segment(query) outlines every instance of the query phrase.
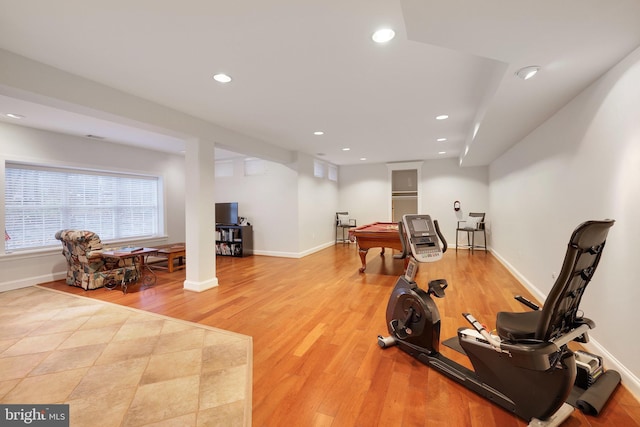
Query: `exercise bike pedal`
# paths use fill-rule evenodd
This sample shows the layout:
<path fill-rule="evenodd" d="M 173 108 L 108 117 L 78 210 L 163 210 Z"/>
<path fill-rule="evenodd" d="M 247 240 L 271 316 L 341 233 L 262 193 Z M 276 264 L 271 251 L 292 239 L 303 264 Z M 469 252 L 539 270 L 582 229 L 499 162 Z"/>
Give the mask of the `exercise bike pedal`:
<path fill-rule="evenodd" d="M 448 284 L 446 279 L 437 279 L 435 280 L 431 280 L 428 284 L 429 293 L 439 298 L 444 298 L 445 294 L 444 290 L 447 288 Z"/>

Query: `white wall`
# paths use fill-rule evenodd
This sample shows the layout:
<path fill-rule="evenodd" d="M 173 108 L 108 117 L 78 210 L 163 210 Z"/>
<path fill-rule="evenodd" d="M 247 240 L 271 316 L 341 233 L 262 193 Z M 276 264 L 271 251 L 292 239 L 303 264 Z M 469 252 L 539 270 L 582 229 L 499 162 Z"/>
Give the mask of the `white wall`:
<path fill-rule="evenodd" d="M 422 164 L 420 175 L 421 206 L 418 213 L 430 214 L 433 219 L 437 219 L 444 235 L 450 246 L 454 246 L 456 222 L 470 212 L 486 212 L 488 224 L 492 223 L 489 206 L 488 167 L 459 168 L 457 159 L 443 159 L 441 160 L 425 160 Z M 351 217 L 356 219 L 359 226 L 378 221 L 391 221 L 390 209 L 391 191 L 389 169 L 386 164 L 340 166 L 340 175 L 339 210 L 349 211 Z M 453 211 L 453 204 L 457 199 L 461 202 L 462 209 L 458 212 Z M 490 242 L 489 233 L 487 238 Z"/>
<path fill-rule="evenodd" d="M 239 215 L 247 217 L 253 228 L 255 254 L 288 257 L 300 257 L 334 243 L 333 222 L 337 197 L 337 183 L 324 178 L 313 177 L 313 157 L 299 153 L 297 161 L 293 164 L 288 165 L 262 160 L 264 168 L 262 173 L 252 176 L 244 176 L 244 159 L 234 159 L 233 177 L 216 177 L 216 202 L 239 202 Z"/>
<path fill-rule="evenodd" d="M 165 210 L 166 234 L 171 242 L 184 241 L 185 237 L 184 195 L 184 158 L 180 156 L 138 149 L 128 146 L 32 129 L 8 124 L 0 123 L 0 185 L 0 222 L 4 223 L 4 171 L 6 161 L 23 161 L 58 166 L 65 166 L 116 171 L 151 174 L 162 177 L 166 203 Z M 45 282 L 63 277 L 66 270 L 66 262 L 61 254 L 61 247 L 55 247 L 50 250 L 0 255 L 0 291 Z M 157 238 L 154 243 L 165 242 L 167 238 Z M 154 242 L 146 241 L 147 246 Z"/>
<path fill-rule="evenodd" d="M 640 83 L 640 49 L 637 49 L 548 120 L 490 166 L 490 209 L 493 214 L 492 248 L 496 253 L 542 300 L 553 286 L 552 274 L 560 269 L 568 240 L 574 228 L 584 220 L 611 218 L 617 220 L 610 233 L 600 265 L 583 299 L 582 307 L 586 317 L 593 319 L 598 326 L 590 333 L 596 353 L 605 355 L 614 367 L 622 371 L 623 379 L 636 395 L 640 396 L 638 377 L 640 373 L 640 343 L 635 334 L 635 329 L 640 322 L 640 287 L 637 282 L 636 264 L 640 258 L 640 222 L 637 217 L 640 210 Z"/>
<path fill-rule="evenodd" d="M 356 219 L 359 226 L 378 221 L 391 221 L 389 206 L 390 206 L 390 194 L 391 190 L 388 170 L 385 164 L 364 164 L 366 165 L 339 166 L 339 191 L 337 211 L 348 211 L 350 217 Z"/>
<path fill-rule="evenodd" d="M 297 200 L 297 172 L 289 167 L 281 164 L 262 160 L 264 168 L 262 174 L 251 176 L 245 176 L 244 158 L 234 159 L 233 177 L 216 177 L 215 190 L 216 202 L 239 202 L 239 215 L 247 218 L 253 228 L 254 254 L 289 256 L 298 252 L 297 247 L 298 242 L 296 233 L 298 221 Z"/>
<path fill-rule="evenodd" d="M 337 210 L 338 192 L 338 183 L 327 178 L 327 164 L 323 164 L 324 168 L 323 177 L 314 177 L 314 158 L 298 152 L 297 167 L 299 175 L 298 186 L 298 197 L 299 219 L 298 233 L 299 237 L 299 250 L 301 254 L 305 255 L 331 245 L 335 244 L 335 214 Z"/>

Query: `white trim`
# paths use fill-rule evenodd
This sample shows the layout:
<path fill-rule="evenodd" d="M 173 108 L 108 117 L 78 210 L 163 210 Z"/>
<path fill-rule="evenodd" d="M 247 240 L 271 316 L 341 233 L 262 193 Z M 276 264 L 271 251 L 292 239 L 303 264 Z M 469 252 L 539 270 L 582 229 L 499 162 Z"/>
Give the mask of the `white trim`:
<path fill-rule="evenodd" d="M 208 280 L 203 282 L 196 282 L 185 280 L 183 284 L 184 289 L 197 292 L 202 292 L 218 286 L 218 279 L 214 277 L 214 278 Z"/>
<path fill-rule="evenodd" d="M 24 278 L 17 280 L 5 282 L 0 283 L 0 292 L 2 292 L 38 285 L 44 283 L 65 279 L 66 275 L 66 270 L 62 272 L 56 272 L 49 274 Z"/>
<path fill-rule="evenodd" d="M 299 259 L 332 246 L 335 245 L 335 241 L 331 241 L 298 253 L 292 252 L 266 251 L 256 250 L 254 248 L 253 254 L 260 256 L 268 256 L 277 257 L 292 258 Z"/>

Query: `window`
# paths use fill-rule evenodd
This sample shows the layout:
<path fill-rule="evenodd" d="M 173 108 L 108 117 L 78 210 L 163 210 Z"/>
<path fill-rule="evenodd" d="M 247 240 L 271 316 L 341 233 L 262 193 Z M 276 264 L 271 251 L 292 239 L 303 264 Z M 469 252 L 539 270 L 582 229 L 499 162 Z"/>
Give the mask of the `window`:
<path fill-rule="evenodd" d="M 332 181 L 337 181 L 338 179 L 338 170 L 337 166 L 330 164 L 328 166 L 328 179 Z"/>
<path fill-rule="evenodd" d="M 265 162 L 261 159 L 255 158 L 246 158 L 244 161 L 244 176 L 258 176 L 266 174 L 266 166 Z"/>
<path fill-rule="evenodd" d="M 314 159 L 314 176 L 318 178 L 324 178 L 325 172 L 325 166 L 324 162 Z"/>
<path fill-rule="evenodd" d="M 160 227 L 159 178 L 155 177 L 57 168 L 7 163 L 5 170 L 5 231 L 10 239 L 5 241 L 7 251 L 45 247 L 60 243 L 54 238 L 57 231 L 65 228 L 90 230 L 98 234 L 103 241 L 157 235 Z"/>

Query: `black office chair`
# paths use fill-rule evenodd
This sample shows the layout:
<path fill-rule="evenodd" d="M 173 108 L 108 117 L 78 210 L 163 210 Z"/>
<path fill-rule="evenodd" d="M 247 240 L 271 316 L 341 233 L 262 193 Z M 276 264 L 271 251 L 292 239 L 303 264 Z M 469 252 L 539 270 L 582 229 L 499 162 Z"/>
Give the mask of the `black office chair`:
<path fill-rule="evenodd" d="M 345 243 L 349 242 L 348 230 L 351 228 L 356 227 L 356 220 L 348 217 L 349 213 L 345 211 L 341 212 L 336 212 L 336 220 L 335 224 L 336 228 L 335 243 L 341 242 Z M 341 240 L 338 239 L 338 230 L 342 231 L 341 232 Z M 347 235 L 345 239 L 345 229 L 347 231 Z"/>
<path fill-rule="evenodd" d="M 515 298 L 527 305 L 536 311 L 518 313 L 508 312 L 499 312 L 496 321 L 497 332 L 501 339 L 513 342 L 534 340 L 542 343 L 558 337 L 584 324 L 588 324 L 591 329 L 596 326 L 590 319 L 584 318 L 579 310 L 579 305 L 584 292 L 594 273 L 601 257 L 609 229 L 613 226 L 615 220 L 586 221 L 576 228 L 571 237 L 560 273 L 542 308 L 519 296 Z"/>
<path fill-rule="evenodd" d="M 474 249 L 481 249 L 485 251 L 487 250 L 485 222 L 485 213 L 472 213 L 474 212 L 468 214 L 468 220 L 457 221 L 456 236 L 456 252 L 459 246 L 458 241 L 458 236 L 459 232 L 466 232 L 467 236 L 467 245 L 460 245 L 461 247 L 470 249 L 473 254 Z M 475 240 L 475 234 L 478 232 L 482 233 L 483 237 L 483 244 L 476 245 Z"/>

